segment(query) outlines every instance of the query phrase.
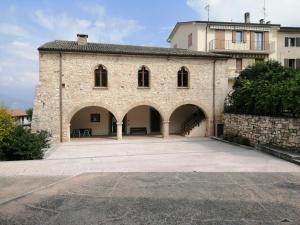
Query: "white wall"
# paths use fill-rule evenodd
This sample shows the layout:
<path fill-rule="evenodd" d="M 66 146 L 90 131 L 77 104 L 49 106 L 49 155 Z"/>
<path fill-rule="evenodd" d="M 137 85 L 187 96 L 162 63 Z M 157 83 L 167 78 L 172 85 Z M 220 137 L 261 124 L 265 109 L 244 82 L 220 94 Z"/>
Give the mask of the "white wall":
<path fill-rule="evenodd" d="M 280 61 L 284 66 L 284 60 L 285 58 L 290 59 L 295 59 L 300 58 L 300 47 L 285 47 L 285 37 L 300 37 L 300 32 L 278 32 L 278 51 L 277 49 L 278 55 L 278 61 Z"/>
<path fill-rule="evenodd" d="M 74 115 L 71 121 L 71 132 L 73 128 L 74 129 L 91 128 L 92 130 L 92 134 L 95 135 L 108 135 L 109 133 L 109 111 L 105 109 L 98 107 L 88 107 L 81 110 Z M 98 114 L 96 113 L 100 113 L 100 123 L 94 122 L 90 122 L 90 114 Z"/>
<path fill-rule="evenodd" d="M 196 25 L 192 24 L 184 24 L 180 26 L 179 26 L 172 39 L 171 40 L 170 47 L 174 47 L 174 45 L 177 45 L 177 48 L 189 49 L 194 50 L 198 50 L 198 34 L 197 30 Z M 192 32 L 192 46 L 188 47 L 188 35 L 191 34 Z"/>

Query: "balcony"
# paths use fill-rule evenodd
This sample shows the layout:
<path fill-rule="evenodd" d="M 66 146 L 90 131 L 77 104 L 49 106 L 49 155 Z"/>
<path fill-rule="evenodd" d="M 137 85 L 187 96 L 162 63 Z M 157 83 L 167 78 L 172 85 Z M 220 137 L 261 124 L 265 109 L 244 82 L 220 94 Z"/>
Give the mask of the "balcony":
<path fill-rule="evenodd" d="M 244 42 L 239 42 L 233 43 L 232 40 L 220 40 L 214 39 L 216 40 L 211 40 L 209 43 L 209 51 L 219 53 L 248 53 L 265 54 L 269 54 L 273 52 L 274 52 L 275 47 L 275 43 L 263 42 L 262 41 L 258 42 L 254 42 L 250 43 L 250 41 Z"/>

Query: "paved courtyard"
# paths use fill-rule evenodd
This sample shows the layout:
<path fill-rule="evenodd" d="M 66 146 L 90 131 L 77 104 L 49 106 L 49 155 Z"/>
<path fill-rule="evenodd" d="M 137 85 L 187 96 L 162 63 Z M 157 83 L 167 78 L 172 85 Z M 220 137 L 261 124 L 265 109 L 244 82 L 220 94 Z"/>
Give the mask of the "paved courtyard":
<path fill-rule="evenodd" d="M 139 137 L 141 138 L 126 139 L 120 142 L 113 140 L 99 140 L 89 139 L 86 141 L 79 140 L 63 144 L 48 154 L 47 159 L 43 160 L 11 162 L 0 162 L 0 176 L 29 175 L 54 176 L 66 176 L 75 175 L 87 172 L 191 172 L 195 171 L 200 172 L 300 172 L 300 167 L 296 165 L 257 151 L 236 146 L 217 141 L 209 138 L 186 138 L 176 137 L 165 140 L 154 137 Z"/>
<path fill-rule="evenodd" d="M 80 225 L 102 225 L 117 224 L 121 225 L 149 224 L 158 225 L 163 224 L 194 225 L 198 224 L 221 225 L 268 225 L 287 224 L 300 225 L 300 167 L 293 164 L 257 151 L 228 144 L 207 138 L 191 138 L 171 137 L 168 141 L 154 137 L 141 138 L 127 138 L 121 142 L 112 140 L 82 139 L 62 144 L 48 154 L 45 160 L 9 162 L 0 162 L 0 225 L 7 225 L 15 224 L 30 225 L 42 224 L 47 225 L 65 224 Z"/>

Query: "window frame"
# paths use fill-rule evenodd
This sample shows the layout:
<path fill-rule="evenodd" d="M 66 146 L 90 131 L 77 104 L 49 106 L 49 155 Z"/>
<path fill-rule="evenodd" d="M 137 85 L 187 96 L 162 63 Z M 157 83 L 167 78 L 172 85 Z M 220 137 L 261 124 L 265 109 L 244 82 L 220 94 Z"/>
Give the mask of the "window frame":
<path fill-rule="evenodd" d="M 243 43 L 243 31 L 235 31 L 235 43 L 239 44 Z M 240 34 L 240 41 L 238 38 L 238 34 Z"/>
<path fill-rule="evenodd" d="M 104 65 L 100 64 L 99 64 L 94 71 L 94 88 L 100 88 L 104 89 L 108 88 L 108 71 L 106 67 Z M 98 82 L 97 81 L 99 78 L 99 85 L 97 85 Z M 99 74 L 97 74 L 97 70 L 99 70 Z M 103 74 L 103 71 L 105 71 L 105 74 Z M 101 71 L 100 69 L 101 67 Z"/>
<path fill-rule="evenodd" d="M 190 73 L 187 67 L 183 66 L 177 71 L 177 88 L 182 89 L 186 89 L 190 87 Z M 186 72 L 186 82 L 184 80 L 184 69 Z M 185 86 L 184 83 L 186 83 L 186 84 Z M 181 82 L 178 81 L 181 80 Z M 182 84 L 179 84 L 180 83 Z"/>
<path fill-rule="evenodd" d="M 150 88 L 150 71 L 148 67 L 144 65 L 142 66 L 138 69 L 138 74 L 137 87 L 141 89 L 145 89 Z M 148 79 L 148 84 L 146 87 L 145 82 L 145 71 L 147 71 L 148 75 L 147 73 L 148 78 L 147 81 Z M 142 72 L 141 77 L 142 81 L 142 85 L 140 85 L 140 71 Z"/>

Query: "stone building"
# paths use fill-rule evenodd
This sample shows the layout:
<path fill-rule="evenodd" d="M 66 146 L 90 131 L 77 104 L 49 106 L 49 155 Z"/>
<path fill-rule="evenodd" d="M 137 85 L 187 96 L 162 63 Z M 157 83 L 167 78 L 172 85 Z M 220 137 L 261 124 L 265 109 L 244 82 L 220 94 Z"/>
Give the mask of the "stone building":
<path fill-rule="evenodd" d="M 115 135 L 118 139 L 122 139 L 122 135 L 129 135 L 139 133 L 160 135 L 165 138 L 172 134 L 180 134 L 194 136 L 204 136 L 213 135 L 216 131 L 217 124 L 222 121 L 223 104 L 228 90 L 228 74 L 227 65 L 228 57 L 220 54 L 182 49 L 91 43 L 87 41 L 87 35 L 78 35 L 78 41 L 54 41 L 46 43 L 39 48 L 39 84 L 36 90 L 34 105 L 32 126 L 32 130 L 50 130 L 54 142 L 62 142 L 69 141 L 71 137 L 111 135 Z"/>

